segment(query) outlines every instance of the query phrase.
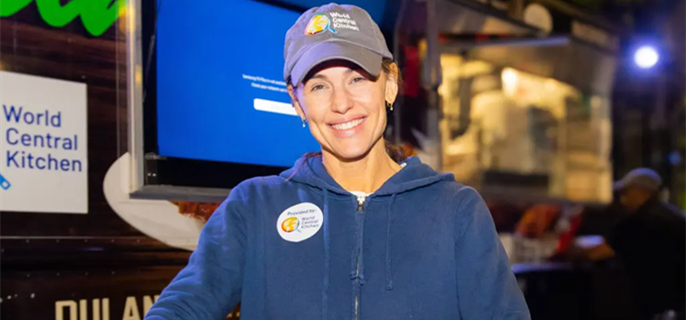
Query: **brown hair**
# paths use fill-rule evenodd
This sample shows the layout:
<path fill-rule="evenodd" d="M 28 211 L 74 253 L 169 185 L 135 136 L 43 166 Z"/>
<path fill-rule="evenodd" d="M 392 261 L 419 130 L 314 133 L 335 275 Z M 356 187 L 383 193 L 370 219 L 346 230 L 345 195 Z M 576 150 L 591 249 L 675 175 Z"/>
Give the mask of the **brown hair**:
<path fill-rule="evenodd" d="M 402 86 L 402 79 L 400 71 L 397 65 L 393 60 L 384 58 L 382 61 L 382 68 L 383 72 L 387 75 L 390 75 L 393 70 L 391 70 L 395 67 L 397 71 L 396 77 L 396 81 L 399 88 L 403 87 Z"/>
<path fill-rule="evenodd" d="M 396 145 L 384 139 L 384 143 L 386 152 L 394 162 L 399 163 L 407 159 L 407 157 L 403 151 L 402 147 Z M 384 58 L 382 61 L 382 70 L 387 76 L 391 74 L 394 70 L 398 73 L 395 74 L 397 84 L 400 89 L 402 85 L 402 80 L 400 72 L 397 65 L 393 60 Z M 321 157 L 321 152 L 311 152 L 305 154 L 305 158 Z M 291 83 L 290 76 L 287 80 L 287 83 Z"/>

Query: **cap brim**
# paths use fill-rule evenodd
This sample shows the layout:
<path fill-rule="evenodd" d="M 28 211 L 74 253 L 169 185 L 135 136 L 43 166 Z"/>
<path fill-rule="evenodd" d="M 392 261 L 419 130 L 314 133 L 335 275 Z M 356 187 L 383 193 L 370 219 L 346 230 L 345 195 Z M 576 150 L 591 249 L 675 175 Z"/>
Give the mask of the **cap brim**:
<path fill-rule="evenodd" d="M 295 64 L 291 72 L 291 80 L 293 85 L 296 86 L 302 82 L 309 72 L 321 63 L 334 60 L 345 60 L 354 63 L 359 66 L 374 77 L 378 76 L 381 70 L 382 60 L 382 55 L 354 44 L 342 41 L 330 41 L 320 43 L 308 50 Z"/>

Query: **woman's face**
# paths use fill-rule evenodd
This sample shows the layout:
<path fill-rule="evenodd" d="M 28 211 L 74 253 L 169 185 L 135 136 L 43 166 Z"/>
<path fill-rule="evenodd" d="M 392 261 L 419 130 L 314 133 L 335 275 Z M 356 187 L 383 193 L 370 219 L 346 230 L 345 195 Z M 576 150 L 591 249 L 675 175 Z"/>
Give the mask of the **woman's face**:
<path fill-rule="evenodd" d="M 358 159 L 366 155 L 382 136 L 386 126 L 386 117 L 385 102 L 393 103 L 396 98 L 398 88 L 396 80 L 397 69 L 395 65 L 390 76 L 382 71 L 379 77 L 374 78 L 356 65 L 338 61 L 323 64 L 319 66 L 294 90 L 289 85 L 289 90 L 295 107 L 300 117 L 307 120 L 312 134 L 322 146 L 323 151 L 331 153 L 341 159 L 351 160 Z"/>

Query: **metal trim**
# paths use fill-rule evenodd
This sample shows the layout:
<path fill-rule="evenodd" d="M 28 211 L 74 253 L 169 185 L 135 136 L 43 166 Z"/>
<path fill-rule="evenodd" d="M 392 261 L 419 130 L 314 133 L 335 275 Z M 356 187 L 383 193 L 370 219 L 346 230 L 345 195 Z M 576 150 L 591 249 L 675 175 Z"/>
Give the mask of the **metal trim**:
<path fill-rule="evenodd" d="M 200 188 L 158 185 L 154 186 L 150 185 L 146 185 L 132 192 L 129 196 L 133 199 L 157 200 L 180 201 L 202 202 L 215 203 L 222 203 L 227 197 L 231 189 Z"/>
<path fill-rule="evenodd" d="M 140 0 L 127 1 L 127 22 L 127 92 L 129 140 L 129 152 L 131 156 L 130 171 L 130 180 L 129 191 L 134 192 L 141 189 L 144 185 L 144 160 L 143 131 L 142 66 L 142 36 L 141 5 Z"/>

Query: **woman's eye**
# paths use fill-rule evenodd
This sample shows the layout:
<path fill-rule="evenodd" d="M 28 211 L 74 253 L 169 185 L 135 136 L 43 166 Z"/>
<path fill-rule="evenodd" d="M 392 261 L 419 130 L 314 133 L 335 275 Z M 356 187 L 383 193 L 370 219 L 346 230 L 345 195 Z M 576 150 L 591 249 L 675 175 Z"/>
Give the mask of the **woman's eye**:
<path fill-rule="evenodd" d="M 356 77 L 351 81 L 354 83 L 361 82 L 366 80 L 366 78 L 362 77 Z"/>
<path fill-rule="evenodd" d="M 318 85 L 313 85 L 311 89 L 311 91 L 316 91 L 320 90 L 325 89 L 325 86 L 321 84 L 316 84 Z"/>

